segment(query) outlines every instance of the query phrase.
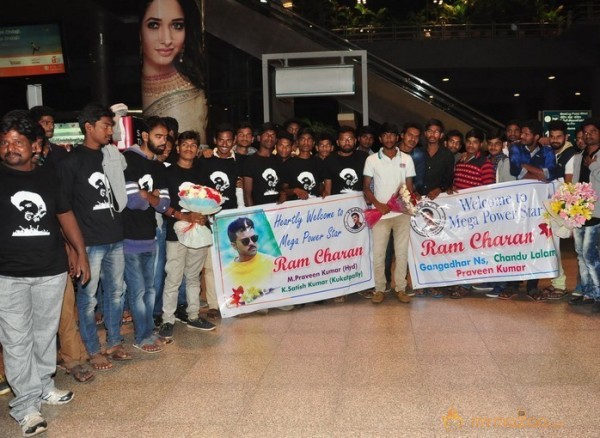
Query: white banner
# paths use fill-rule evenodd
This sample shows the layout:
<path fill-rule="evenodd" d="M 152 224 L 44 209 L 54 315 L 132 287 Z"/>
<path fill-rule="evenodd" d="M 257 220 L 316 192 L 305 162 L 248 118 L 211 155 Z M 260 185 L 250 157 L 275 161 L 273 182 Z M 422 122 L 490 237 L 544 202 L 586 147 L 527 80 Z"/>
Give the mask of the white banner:
<path fill-rule="evenodd" d="M 363 210 L 366 206 L 361 192 L 306 200 L 264 205 L 233 210 L 225 210 L 216 215 L 213 228 L 215 243 L 212 248 L 213 263 L 217 296 L 222 316 L 227 317 L 262 309 L 322 300 L 372 288 L 374 284 L 371 247 L 371 234 L 365 222 Z"/>
<path fill-rule="evenodd" d="M 543 203 L 553 195 L 557 183 L 544 183 L 532 180 L 523 180 L 466 189 L 454 195 L 441 195 L 433 201 L 426 199 L 420 203 L 418 213 L 412 218 L 409 251 L 409 265 L 413 288 L 422 288 L 488 282 L 518 281 L 539 278 L 552 278 L 558 276 L 557 257 L 551 232 L 543 217 L 545 209 Z"/>

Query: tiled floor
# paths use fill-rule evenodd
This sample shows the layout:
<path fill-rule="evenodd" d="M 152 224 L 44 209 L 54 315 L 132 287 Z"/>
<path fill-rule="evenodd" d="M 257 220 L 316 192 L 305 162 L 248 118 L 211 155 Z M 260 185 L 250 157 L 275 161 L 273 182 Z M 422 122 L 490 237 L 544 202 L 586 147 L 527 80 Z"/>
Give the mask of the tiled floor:
<path fill-rule="evenodd" d="M 512 436 L 598 437 L 600 428 L 600 315 L 591 315 L 588 309 L 572 308 L 564 302 L 534 303 L 516 297 L 507 302 L 478 296 L 460 300 L 421 298 L 406 306 L 389 297 L 378 307 L 355 295 L 344 304 L 309 305 L 291 312 L 272 310 L 269 315 L 223 320 L 215 333 L 201 333 L 176 324 L 175 341 L 160 355 L 144 355 L 134 349 L 135 360 L 98 375 L 94 382 L 81 386 L 59 371 L 56 385 L 77 392 L 74 402 L 62 407 L 44 407 L 43 412 L 49 422 L 48 437 L 344 437 L 348 436 L 433 437 L 479 437 Z M 20 436 L 19 427 L 8 417 L 8 396 L 0 397 L 0 437 Z M 566 250 L 565 259 L 570 289 L 575 285 L 573 250 Z M 127 340 L 131 343 L 131 327 L 125 327 Z"/>

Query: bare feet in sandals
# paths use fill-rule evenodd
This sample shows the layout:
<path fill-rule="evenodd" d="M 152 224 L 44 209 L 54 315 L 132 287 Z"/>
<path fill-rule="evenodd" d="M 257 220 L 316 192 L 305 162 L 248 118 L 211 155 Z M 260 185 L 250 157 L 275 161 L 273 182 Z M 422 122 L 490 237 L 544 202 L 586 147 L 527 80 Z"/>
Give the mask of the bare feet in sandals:
<path fill-rule="evenodd" d="M 148 343 L 143 345 L 137 344 L 133 344 L 133 347 L 139 350 L 149 354 L 158 353 L 162 351 L 162 348 L 156 343 Z"/>
<path fill-rule="evenodd" d="M 112 348 L 108 349 L 107 348 L 106 355 L 107 357 L 115 361 L 128 361 L 133 359 L 133 357 L 128 353 L 122 345 L 118 345 Z"/>
<path fill-rule="evenodd" d="M 94 380 L 95 376 L 92 370 L 83 365 L 76 365 L 71 368 L 66 370 L 67 374 L 72 375 L 74 379 L 78 382 L 83 383 L 88 383 Z"/>
<path fill-rule="evenodd" d="M 104 371 L 112 369 L 113 365 L 104 354 L 100 353 L 96 353 L 96 354 L 90 357 L 90 364 L 94 370 L 99 371 Z"/>

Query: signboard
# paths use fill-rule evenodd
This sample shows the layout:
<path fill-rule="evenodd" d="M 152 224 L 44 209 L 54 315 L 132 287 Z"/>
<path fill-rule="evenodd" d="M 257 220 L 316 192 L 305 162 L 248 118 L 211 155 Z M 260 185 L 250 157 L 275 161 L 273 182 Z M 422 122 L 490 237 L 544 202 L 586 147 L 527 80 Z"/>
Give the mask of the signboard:
<path fill-rule="evenodd" d="M 422 288 L 488 282 L 515 281 L 539 278 L 553 278 L 558 275 L 557 258 L 551 232 L 543 217 L 545 209 L 543 203 L 551 197 L 558 183 L 544 183 L 533 180 L 520 180 L 462 190 L 454 195 L 441 195 L 433 201 L 426 200 L 419 205 L 418 213 L 412 218 L 409 251 L 409 265 L 413 288 Z"/>
<path fill-rule="evenodd" d="M 7 27 L 0 27 L 0 78 L 7 77 L 27 76 L 65 73 L 65 65 L 62 48 L 59 24 L 44 24 L 42 25 L 30 25 Z"/>
<path fill-rule="evenodd" d="M 543 131 L 545 136 L 549 136 L 548 129 L 548 124 L 553 120 L 563 120 L 567 125 L 567 130 L 570 140 L 574 145 L 575 131 L 585 119 L 592 117 L 592 113 L 591 110 L 567 110 L 563 111 L 557 110 L 546 110 L 542 112 Z"/>
<path fill-rule="evenodd" d="M 212 248 L 212 256 L 217 296 L 222 316 L 227 317 L 267 308 L 322 300 L 372 288 L 374 284 L 371 245 L 371 233 L 365 223 L 363 210 L 366 206 L 362 192 L 319 198 L 222 211 L 216 215 L 213 227 L 215 242 Z"/>

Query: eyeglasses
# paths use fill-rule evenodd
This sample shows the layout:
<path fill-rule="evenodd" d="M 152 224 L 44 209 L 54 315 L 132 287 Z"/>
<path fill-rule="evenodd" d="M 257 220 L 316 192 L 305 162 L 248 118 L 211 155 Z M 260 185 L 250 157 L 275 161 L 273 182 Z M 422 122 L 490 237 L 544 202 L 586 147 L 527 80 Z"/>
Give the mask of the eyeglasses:
<path fill-rule="evenodd" d="M 258 241 L 259 237 L 259 236 L 255 234 L 255 235 L 249 237 L 243 238 L 239 240 L 244 246 L 248 246 L 250 242 L 251 241 L 255 243 Z"/>

